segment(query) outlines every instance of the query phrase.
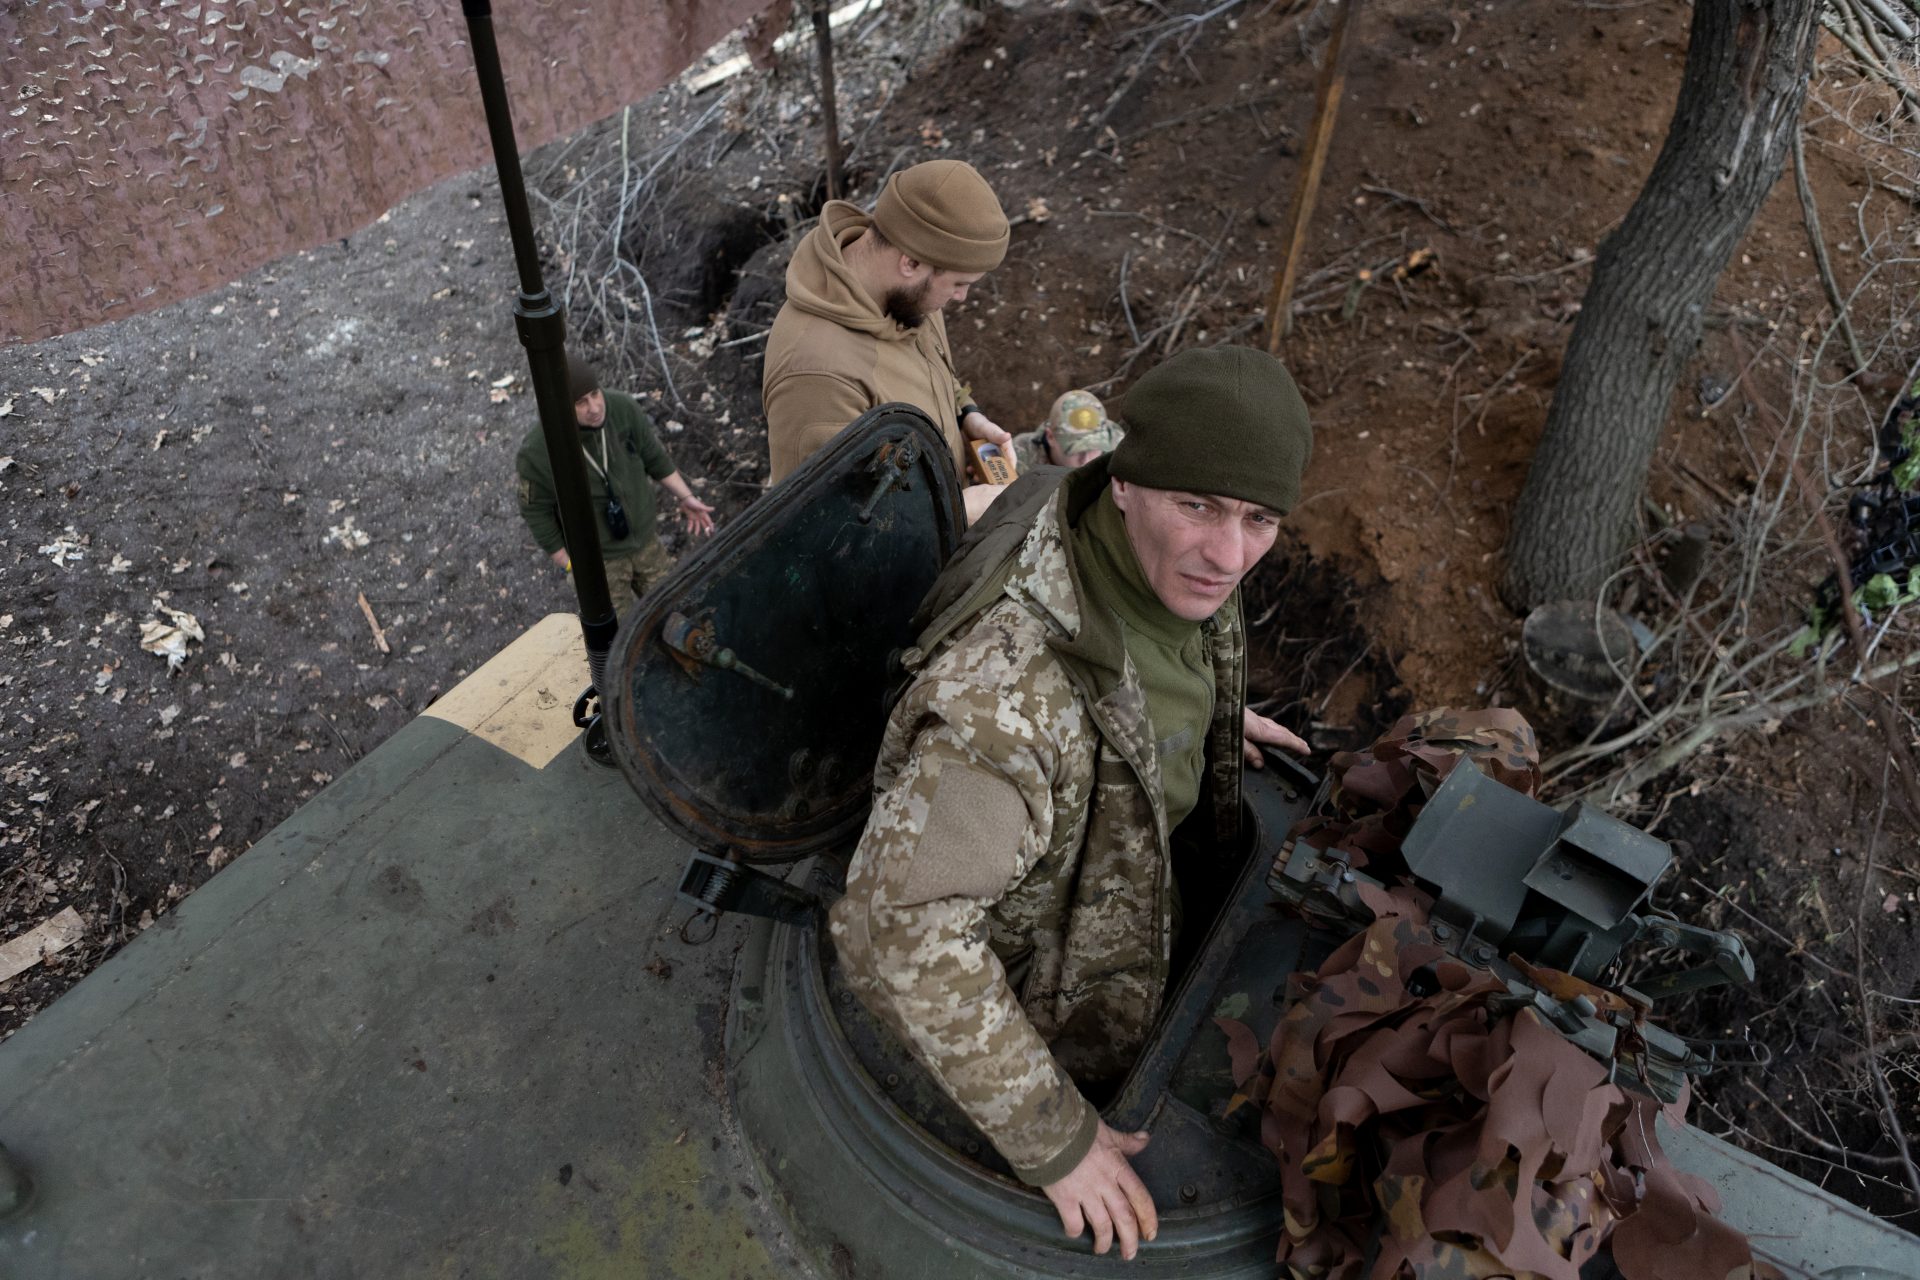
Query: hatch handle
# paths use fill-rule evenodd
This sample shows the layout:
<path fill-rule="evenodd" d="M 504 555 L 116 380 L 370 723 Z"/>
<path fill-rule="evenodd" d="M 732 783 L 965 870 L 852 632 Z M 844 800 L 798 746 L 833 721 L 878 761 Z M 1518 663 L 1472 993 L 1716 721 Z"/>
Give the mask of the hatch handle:
<path fill-rule="evenodd" d="M 904 488 L 912 469 L 918 461 L 918 452 L 911 437 L 888 446 L 884 446 L 876 456 L 871 469 L 880 472 L 880 478 L 865 504 L 856 515 L 856 520 L 863 525 L 870 523 L 877 507 L 883 497 L 897 486 Z"/>
<path fill-rule="evenodd" d="M 733 650 L 720 645 L 712 617 L 703 617 L 697 622 L 678 612 L 673 612 L 664 620 L 661 630 L 661 640 L 680 659 L 707 665 L 739 675 L 790 700 L 796 695 L 794 690 L 773 680 L 740 660 Z"/>

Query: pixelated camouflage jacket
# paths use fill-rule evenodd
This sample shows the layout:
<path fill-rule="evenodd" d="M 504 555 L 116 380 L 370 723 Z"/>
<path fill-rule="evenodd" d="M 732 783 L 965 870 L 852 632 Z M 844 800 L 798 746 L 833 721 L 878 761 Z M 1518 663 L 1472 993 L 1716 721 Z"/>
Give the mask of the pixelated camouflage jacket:
<path fill-rule="evenodd" d="M 831 932 L 848 978 L 870 1008 L 895 1030 L 1024 1180 L 1042 1186 L 1070 1172 L 1094 1140 L 1097 1116 L 1079 1088 L 1113 1082 L 1134 1062 L 1156 1014 L 1166 984 L 1173 928 L 1170 847 L 1145 697 L 1126 654 L 1119 622 L 1106 608 L 1086 609 L 1066 530 L 1107 484 L 1103 459 L 1079 471 L 1038 474 L 1001 497 L 938 582 L 929 600 L 944 605 L 905 660 L 915 676 L 891 714 L 876 771 L 876 803 L 849 869 L 846 896 L 831 910 Z M 1212 822 L 1216 847 L 1231 847 L 1238 830 L 1245 642 L 1237 596 L 1203 626 L 1216 680 L 1215 710 L 1208 732 L 1209 805 L 1195 810 L 1194 823 Z"/>

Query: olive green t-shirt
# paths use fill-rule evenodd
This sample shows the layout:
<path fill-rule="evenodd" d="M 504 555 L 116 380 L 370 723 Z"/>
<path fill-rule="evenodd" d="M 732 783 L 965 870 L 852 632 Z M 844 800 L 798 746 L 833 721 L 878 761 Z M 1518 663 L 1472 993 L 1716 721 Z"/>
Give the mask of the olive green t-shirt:
<path fill-rule="evenodd" d="M 1145 693 L 1160 771 L 1169 832 L 1197 805 L 1205 772 L 1206 733 L 1212 716 L 1215 690 L 1214 674 L 1206 655 L 1200 623 L 1185 621 L 1166 607 L 1153 590 L 1129 543 L 1124 517 L 1113 502 L 1110 488 L 1083 514 L 1073 533 L 1075 558 L 1088 591 L 1121 620 L 1126 650 Z"/>

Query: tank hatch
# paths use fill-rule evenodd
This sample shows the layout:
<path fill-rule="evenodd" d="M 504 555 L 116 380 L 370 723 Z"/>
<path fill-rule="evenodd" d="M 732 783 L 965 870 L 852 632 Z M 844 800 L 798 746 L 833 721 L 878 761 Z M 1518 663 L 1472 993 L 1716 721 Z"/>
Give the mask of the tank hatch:
<path fill-rule="evenodd" d="M 863 415 L 649 593 L 624 620 L 611 657 L 607 709 L 616 760 L 647 806 L 700 850 L 750 862 L 780 862 L 806 857 L 850 836 L 863 820 L 899 653 L 912 642 L 911 614 L 958 543 L 963 523 L 959 484 L 938 429 L 918 410 L 892 403 Z"/>

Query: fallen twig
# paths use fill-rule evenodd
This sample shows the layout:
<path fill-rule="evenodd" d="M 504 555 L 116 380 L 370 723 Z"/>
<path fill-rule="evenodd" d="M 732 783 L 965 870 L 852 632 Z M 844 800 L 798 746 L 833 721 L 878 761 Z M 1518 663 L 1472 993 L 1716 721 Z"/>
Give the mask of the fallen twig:
<path fill-rule="evenodd" d="M 1451 234 L 1458 234 L 1457 229 L 1451 224 L 1434 212 L 1426 200 L 1380 185 L 1363 183 L 1360 190 L 1381 196 L 1395 203 L 1404 204 L 1414 209 L 1440 229 Z"/>
<path fill-rule="evenodd" d="M 1883 1123 L 1896 1148 L 1915 1207 L 1920 1209 L 1920 1169 L 1916 1168 L 1905 1133 L 1900 1111 L 1896 1106 L 1876 1050 L 1875 1019 L 1865 975 L 1865 921 L 1866 903 L 1872 884 L 1876 852 L 1888 805 L 1887 782 L 1894 761 L 1890 758 L 1884 762 L 1880 802 L 1868 845 L 1855 914 L 1855 979 L 1859 993 L 1863 1029 L 1866 1041 L 1864 1060 L 1881 1109 Z"/>
<path fill-rule="evenodd" d="M 1817 206 L 1807 173 L 1803 130 L 1796 126 L 1792 140 L 1792 155 L 1795 183 L 1816 267 L 1836 322 L 1846 343 L 1855 370 L 1865 370 L 1867 362 L 1851 323 L 1849 311 L 1835 278 L 1821 228 Z"/>
<path fill-rule="evenodd" d="M 1128 292 L 1128 274 L 1132 253 L 1130 248 L 1123 257 L 1119 275 L 1119 294 L 1124 317 L 1132 343 L 1136 348 L 1142 345 L 1140 334 L 1131 309 Z"/>
<path fill-rule="evenodd" d="M 1920 649 L 1867 672 L 1861 681 L 1843 681 L 1820 685 L 1811 693 L 1784 701 L 1760 704 L 1735 713 L 1707 717 L 1698 722 L 1684 735 L 1628 769 L 1609 791 L 1615 801 L 1690 757 L 1704 745 L 1725 733 L 1754 727 L 1833 700 L 1859 687 L 1920 665 Z"/>
<path fill-rule="evenodd" d="M 375 643 L 382 654 L 391 654 L 391 649 L 384 630 L 377 621 L 372 607 L 365 594 L 361 591 L 358 595 L 358 603 L 371 631 Z"/>
<path fill-rule="evenodd" d="M 1898 73 L 1893 69 L 1852 30 L 1848 24 L 1835 17 L 1835 9 L 1829 8 L 1822 11 L 1819 20 L 1859 61 L 1863 70 L 1870 76 L 1891 88 L 1898 96 L 1904 112 L 1910 120 L 1920 121 L 1920 98 Z"/>

